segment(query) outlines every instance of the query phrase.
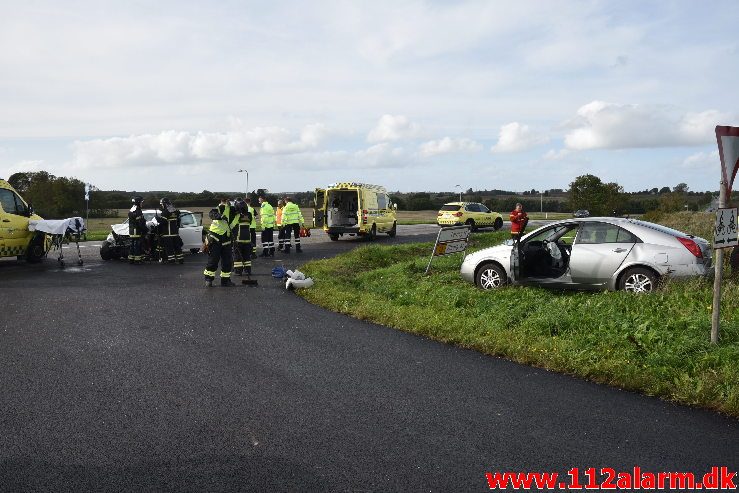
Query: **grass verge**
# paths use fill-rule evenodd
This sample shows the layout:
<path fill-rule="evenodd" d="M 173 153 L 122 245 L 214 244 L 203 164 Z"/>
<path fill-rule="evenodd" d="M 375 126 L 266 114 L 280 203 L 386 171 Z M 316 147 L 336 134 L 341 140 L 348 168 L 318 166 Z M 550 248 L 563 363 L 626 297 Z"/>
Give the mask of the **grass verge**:
<path fill-rule="evenodd" d="M 563 292 L 523 287 L 507 287 L 495 292 L 482 292 L 459 277 L 460 255 L 434 259 L 432 276 L 423 275 L 433 244 L 423 243 L 384 247 L 368 245 L 330 259 L 309 262 L 301 269 L 316 280 L 315 287 L 299 292 L 307 300 L 332 310 L 448 343 L 528 364 L 574 375 L 594 381 L 659 397 L 672 401 L 711 408 L 739 417 L 739 285 L 733 281 L 725 282 L 722 309 L 722 334 L 720 344 L 713 346 L 709 343 L 712 290 L 711 281 L 698 279 L 682 282 L 668 282 L 662 290 L 646 296 L 636 296 L 621 292 Z M 500 243 L 508 234 L 498 232 L 475 235 L 471 248 L 476 249 Z"/>

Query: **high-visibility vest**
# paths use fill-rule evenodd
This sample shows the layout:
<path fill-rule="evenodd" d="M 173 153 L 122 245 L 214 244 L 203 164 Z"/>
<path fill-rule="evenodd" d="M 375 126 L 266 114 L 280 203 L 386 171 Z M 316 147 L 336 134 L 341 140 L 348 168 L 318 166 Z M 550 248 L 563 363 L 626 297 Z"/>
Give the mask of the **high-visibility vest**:
<path fill-rule="evenodd" d="M 250 224 L 250 228 L 252 229 L 256 229 L 256 216 L 254 208 L 249 205 L 247 207 L 248 212 L 252 215 L 252 219 Z"/>
<path fill-rule="evenodd" d="M 260 220 L 263 229 L 270 228 L 274 228 L 275 224 L 275 217 L 274 208 L 267 201 L 263 201 L 261 205 L 260 212 L 261 215 Z"/>
<path fill-rule="evenodd" d="M 301 224 L 305 223 L 302 214 L 302 213 L 298 205 L 297 205 L 292 202 L 288 202 L 283 209 L 283 215 L 282 219 L 283 225 Z"/>
<path fill-rule="evenodd" d="M 282 225 L 282 217 L 283 207 L 281 206 L 277 208 L 276 213 L 276 223 L 278 227 L 281 227 Z"/>
<path fill-rule="evenodd" d="M 237 225 L 240 214 L 231 215 L 231 209 L 229 204 L 225 204 L 222 211 L 220 205 L 218 208 L 221 213 L 221 219 L 213 220 L 210 226 L 209 231 L 217 235 L 228 237 L 232 229 Z"/>

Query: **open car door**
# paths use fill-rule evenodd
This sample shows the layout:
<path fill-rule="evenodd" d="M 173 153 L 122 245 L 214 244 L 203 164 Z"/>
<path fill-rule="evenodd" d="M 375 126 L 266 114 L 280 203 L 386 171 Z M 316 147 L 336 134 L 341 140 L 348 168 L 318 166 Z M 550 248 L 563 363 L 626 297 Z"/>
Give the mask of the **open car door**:
<path fill-rule="evenodd" d="M 326 193 L 325 189 L 321 189 L 317 188 L 315 191 L 315 198 L 313 216 L 313 223 L 314 227 L 322 228 L 324 226 L 326 206 L 325 201 Z"/>
<path fill-rule="evenodd" d="M 521 278 L 520 273 L 520 243 L 514 241 L 511 247 L 510 264 L 510 270 L 511 276 L 513 281 L 517 281 Z"/>

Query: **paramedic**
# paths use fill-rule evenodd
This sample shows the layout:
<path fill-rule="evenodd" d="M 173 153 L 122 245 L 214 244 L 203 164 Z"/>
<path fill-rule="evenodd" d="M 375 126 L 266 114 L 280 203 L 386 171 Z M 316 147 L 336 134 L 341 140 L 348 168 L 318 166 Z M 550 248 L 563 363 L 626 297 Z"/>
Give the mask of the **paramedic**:
<path fill-rule="evenodd" d="M 528 222 L 528 218 L 527 214 L 523 209 L 522 203 L 517 203 L 515 209 L 510 213 L 511 229 L 511 237 L 514 241 L 518 242 L 523 234 L 525 230 L 526 226 Z"/>
<path fill-rule="evenodd" d="M 304 226 L 304 220 L 301 212 L 299 206 L 292 202 L 291 197 L 285 197 L 285 205 L 282 212 L 282 221 L 284 233 L 284 251 L 289 254 L 291 247 L 291 240 L 290 236 L 291 232 L 294 234 L 296 246 L 296 252 L 302 252 L 300 237 L 300 228 Z"/>
<path fill-rule="evenodd" d="M 260 221 L 262 228 L 261 239 L 263 250 L 262 255 L 263 257 L 274 256 L 275 250 L 273 232 L 274 234 L 275 218 L 275 214 L 274 209 L 270 203 L 266 200 L 265 196 L 260 195 L 258 199 L 260 203 Z"/>

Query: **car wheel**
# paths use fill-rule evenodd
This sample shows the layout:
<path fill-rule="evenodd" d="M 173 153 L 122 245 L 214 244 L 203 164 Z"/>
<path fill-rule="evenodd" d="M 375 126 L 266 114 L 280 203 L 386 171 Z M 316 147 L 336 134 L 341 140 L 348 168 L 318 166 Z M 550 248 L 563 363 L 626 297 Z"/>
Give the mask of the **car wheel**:
<path fill-rule="evenodd" d="M 494 224 L 494 228 L 496 231 L 501 229 L 503 225 L 503 221 L 502 218 L 499 217 L 495 219 Z"/>
<path fill-rule="evenodd" d="M 645 268 L 638 267 L 629 269 L 622 275 L 619 284 L 619 289 L 629 292 L 638 293 L 648 293 L 653 291 L 657 288 L 658 276 L 652 271 Z"/>
<path fill-rule="evenodd" d="M 478 268 L 475 278 L 475 283 L 477 287 L 484 290 L 496 289 L 505 285 L 507 281 L 507 276 L 505 270 L 497 264 L 491 263 L 487 263 Z"/>
<path fill-rule="evenodd" d="M 475 221 L 471 219 L 468 219 L 465 224 L 469 226 L 470 227 L 470 231 L 476 231 L 477 229 L 475 225 Z"/>
<path fill-rule="evenodd" d="M 36 234 L 30 243 L 27 249 L 25 257 L 26 261 L 30 263 L 36 263 L 41 261 L 45 253 L 45 249 L 44 246 L 46 235 L 42 233 L 43 234 Z"/>
<path fill-rule="evenodd" d="M 107 241 L 102 243 L 100 250 L 100 255 L 103 260 L 109 260 L 113 259 L 113 254 L 110 243 L 109 244 Z"/>
<path fill-rule="evenodd" d="M 332 242 L 333 241 L 338 241 L 339 239 L 339 235 L 337 234 L 331 234 L 329 236 Z"/>
<path fill-rule="evenodd" d="M 396 236 L 397 232 L 397 224 L 398 223 L 394 222 L 392 227 L 388 234 L 391 238 Z"/>

